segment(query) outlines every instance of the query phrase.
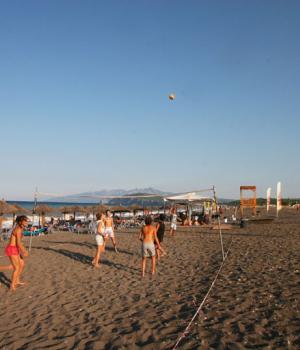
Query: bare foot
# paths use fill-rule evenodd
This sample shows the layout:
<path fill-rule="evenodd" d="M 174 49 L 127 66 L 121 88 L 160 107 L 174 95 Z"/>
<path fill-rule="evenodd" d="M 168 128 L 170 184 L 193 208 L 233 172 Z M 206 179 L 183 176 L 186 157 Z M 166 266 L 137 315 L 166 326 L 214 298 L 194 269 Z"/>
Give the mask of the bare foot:
<path fill-rule="evenodd" d="M 95 269 L 96 268 L 100 268 L 100 264 L 94 264 Z"/>
<path fill-rule="evenodd" d="M 115 248 L 115 252 L 118 253 L 118 250 L 116 246 Z"/>
<path fill-rule="evenodd" d="M 10 286 L 10 290 L 9 288 L 10 292 L 15 292 L 16 291 L 16 287 L 14 286 Z"/>
<path fill-rule="evenodd" d="M 22 281 L 19 281 L 15 284 L 18 286 L 18 285 L 21 286 L 29 284 L 28 283 L 28 282 L 23 281 L 25 282 Z"/>

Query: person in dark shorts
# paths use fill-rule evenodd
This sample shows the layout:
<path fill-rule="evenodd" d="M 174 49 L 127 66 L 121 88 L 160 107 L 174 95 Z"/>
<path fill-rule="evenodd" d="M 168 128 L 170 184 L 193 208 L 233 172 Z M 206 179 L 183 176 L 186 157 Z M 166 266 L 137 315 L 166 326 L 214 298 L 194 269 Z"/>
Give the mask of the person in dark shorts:
<path fill-rule="evenodd" d="M 160 214 L 158 224 L 157 222 L 156 228 L 157 238 L 160 244 L 160 245 L 159 249 L 158 247 L 155 243 L 156 254 L 159 261 L 161 259 L 159 258 L 166 255 L 166 251 L 163 248 L 161 244 L 163 241 L 165 230 L 165 226 L 164 219 L 165 221 L 165 216 L 164 214 Z"/>

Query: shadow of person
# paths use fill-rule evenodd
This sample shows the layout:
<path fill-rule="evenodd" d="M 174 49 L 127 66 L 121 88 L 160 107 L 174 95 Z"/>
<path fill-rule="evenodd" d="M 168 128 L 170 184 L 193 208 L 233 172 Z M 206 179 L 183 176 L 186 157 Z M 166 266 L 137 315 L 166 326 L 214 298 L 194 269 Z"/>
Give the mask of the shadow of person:
<path fill-rule="evenodd" d="M 52 243 L 55 244 L 70 244 L 80 246 L 85 246 L 89 248 L 94 249 L 96 245 L 96 243 L 94 244 L 86 242 L 82 242 L 66 241 L 51 241 L 51 245 Z"/>
<path fill-rule="evenodd" d="M 92 261 L 94 259 L 90 256 L 77 252 L 70 251 L 66 249 L 60 249 L 62 248 L 57 249 L 46 247 L 35 247 L 32 249 L 39 249 L 52 252 L 59 254 L 60 254 L 74 260 L 86 265 L 92 265 Z M 115 263 L 106 259 L 101 259 L 101 264 L 116 268 L 117 269 L 121 269 L 126 271 L 130 271 L 135 270 L 139 271 L 138 269 L 132 268 L 129 267 L 119 263 Z"/>
<path fill-rule="evenodd" d="M 59 248 L 60 249 L 56 249 L 48 247 L 33 247 L 33 249 L 41 249 L 47 251 L 54 252 L 63 255 L 76 261 L 78 261 L 82 263 L 82 264 L 86 264 L 91 265 L 92 259 L 90 256 L 77 252 L 73 252 L 68 250 Z"/>
<path fill-rule="evenodd" d="M 123 249 L 120 249 L 117 245 L 118 251 L 119 253 L 124 254 L 130 255 L 132 256 L 135 255 L 131 252 Z M 105 250 L 115 252 L 115 248 L 110 246 L 107 246 L 107 243 L 105 246 Z"/>
<path fill-rule="evenodd" d="M 11 281 L 6 277 L 4 273 L 0 272 L 0 283 L 3 284 L 8 288 L 10 287 L 10 285 Z"/>

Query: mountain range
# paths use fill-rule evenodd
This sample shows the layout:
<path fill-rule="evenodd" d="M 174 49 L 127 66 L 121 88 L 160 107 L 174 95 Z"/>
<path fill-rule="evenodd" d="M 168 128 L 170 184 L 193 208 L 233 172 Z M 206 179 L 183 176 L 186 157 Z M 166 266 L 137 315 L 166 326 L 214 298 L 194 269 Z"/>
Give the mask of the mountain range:
<path fill-rule="evenodd" d="M 138 188 L 127 190 L 121 189 L 103 190 L 88 192 L 52 198 L 47 200 L 47 202 L 76 203 L 98 203 L 114 205 L 120 204 L 126 199 L 112 198 L 114 199 L 105 198 L 101 198 L 101 196 L 105 197 L 116 196 L 116 197 L 121 196 L 135 195 L 150 194 L 156 194 L 160 196 L 172 194 L 169 192 L 164 192 L 160 190 L 150 187 L 147 188 Z M 137 199 L 128 199 L 131 201 L 141 201 Z M 136 204 L 135 202 L 131 204 Z"/>
<path fill-rule="evenodd" d="M 47 202 L 66 203 L 86 203 L 105 204 L 113 206 L 119 205 L 124 206 L 138 205 L 139 206 L 163 206 L 163 200 L 159 196 L 171 195 L 174 193 L 159 190 L 152 187 L 148 187 L 146 188 L 136 188 L 128 190 L 121 189 L 103 190 L 87 192 L 65 196 L 52 198 L 47 200 Z M 119 197 L 133 195 L 144 195 L 149 194 L 158 195 L 158 197 L 150 198 L 100 198 L 103 197 L 108 197 L 112 196 Z M 230 199 L 223 199 L 219 198 L 218 201 L 223 204 L 233 201 Z"/>

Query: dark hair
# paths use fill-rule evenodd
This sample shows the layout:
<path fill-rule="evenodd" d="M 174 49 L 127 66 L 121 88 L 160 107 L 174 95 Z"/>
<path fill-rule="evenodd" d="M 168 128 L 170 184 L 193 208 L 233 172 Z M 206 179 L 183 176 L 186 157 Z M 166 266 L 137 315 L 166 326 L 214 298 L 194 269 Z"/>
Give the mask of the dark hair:
<path fill-rule="evenodd" d="M 165 215 L 164 214 L 160 214 L 159 217 L 159 219 L 160 221 L 164 221 L 165 219 Z"/>
<path fill-rule="evenodd" d="M 17 216 L 16 221 L 17 224 L 19 224 L 23 221 L 25 220 L 28 221 L 29 220 L 27 216 L 23 215 L 19 215 L 21 216 Z"/>
<path fill-rule="evenodd" d="M 152 218 L 149 214 L 147 217 L 146 215 L 145 222 L 146 225 L 151 225 L 152 223 Z"/>
<path fill-rule="evenodd" d="M 100 220 L 101 216 L 101 213 L 97 213 L 96 215 L 96 219 L 99 220 Z"/>

